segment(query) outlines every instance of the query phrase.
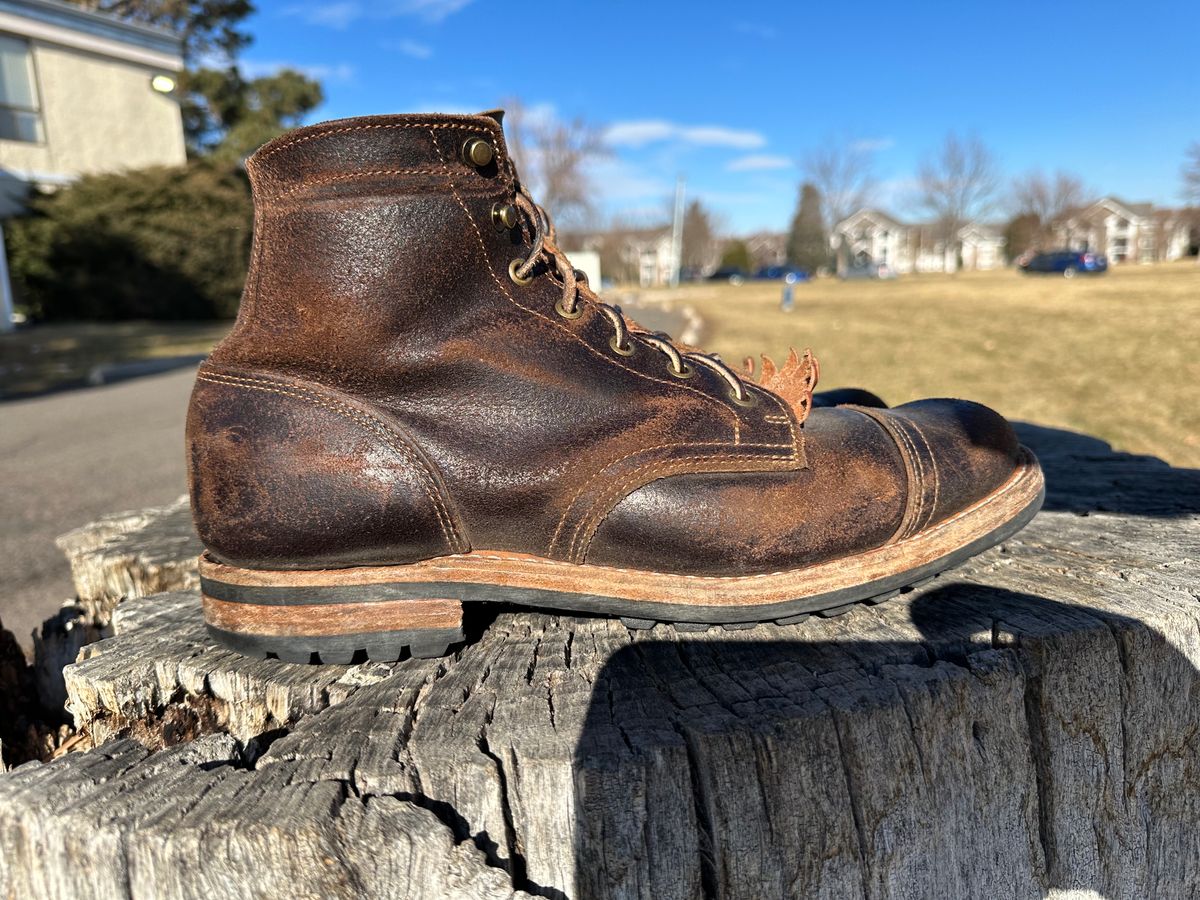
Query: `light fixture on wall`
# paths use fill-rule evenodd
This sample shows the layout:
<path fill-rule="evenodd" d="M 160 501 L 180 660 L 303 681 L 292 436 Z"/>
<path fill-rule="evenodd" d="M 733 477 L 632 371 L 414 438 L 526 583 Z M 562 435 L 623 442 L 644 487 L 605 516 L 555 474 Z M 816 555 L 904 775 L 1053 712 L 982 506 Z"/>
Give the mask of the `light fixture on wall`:
<path fill-rule="evenodd" d="M 152 77 L 150 83 L 153 90 L 160 93 L 167 94 L 174 92 L 176 85 L 176 81 L 173 77 L 163 74 L 157 74 Z"/>

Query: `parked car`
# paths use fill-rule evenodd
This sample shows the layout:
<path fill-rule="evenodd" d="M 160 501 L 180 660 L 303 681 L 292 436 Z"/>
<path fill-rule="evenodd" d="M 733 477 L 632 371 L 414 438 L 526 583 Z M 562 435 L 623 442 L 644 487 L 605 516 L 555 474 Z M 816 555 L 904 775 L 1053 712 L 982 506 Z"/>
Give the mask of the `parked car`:
<path fill-rule="evenodd" d="M 895 272 L 885 263 L 877 263 L 870 262 L 852 265 L 838 274 L 841 279 L 891 279 L 896 277 Z"/>
<path fill-rule="evenodd" d="M 1107 258 L 1102 255 L 1078 251 L 1061 250 L 1039 253 L 1019 264 L 1020 270 L 1027 273 L 1060 274 L 1067 278 L 1073 277 L 1077 274 L 1099 274 L 1105 272 L 1108 266 Z"/>
<path fill-rule="evenodd" d="M 740 285 L 744 283 L 748 277 L 745 271 L 736 267 L 723 267 L 718 269 L 708 276 L 707 280 L 711 281 L 726 282 L 733 285 Z"/>
<path fill-rule="evenodd" d="M 810 280 L 810 273 L 806 270 L 797 266 L 789 265 L 776 265 L 760 268 L 754 275 L 755 280 L 782 280 L 788 283 L 795 283 Z"/>

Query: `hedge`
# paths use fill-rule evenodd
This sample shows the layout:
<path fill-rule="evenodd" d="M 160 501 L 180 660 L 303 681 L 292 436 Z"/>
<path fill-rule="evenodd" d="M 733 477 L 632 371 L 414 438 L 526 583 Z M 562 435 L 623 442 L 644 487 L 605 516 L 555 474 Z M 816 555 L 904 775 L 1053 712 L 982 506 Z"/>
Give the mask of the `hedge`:
<path fill-rule="evenodd" d="M 119 174 L 87 176 L 52 193 L 32 196 L 28 213 L 4 223 L 10 270 L 18 307 L 35 320 L 211 319 L 235 316 L 249 257 L 253 215 L 248 184 L 242 172 L 201 162 L 175 168 L 156 167 Z"/>

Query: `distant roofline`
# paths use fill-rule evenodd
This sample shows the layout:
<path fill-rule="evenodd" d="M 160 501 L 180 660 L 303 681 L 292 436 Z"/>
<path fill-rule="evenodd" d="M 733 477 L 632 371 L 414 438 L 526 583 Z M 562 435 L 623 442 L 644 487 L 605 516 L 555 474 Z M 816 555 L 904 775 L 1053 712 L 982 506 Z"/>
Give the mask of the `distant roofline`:
<path fill-rule="evenodd" d="M 169 30 L 125 22 L 109 14 L 88 10 L 57 0 L 0 0 L 0 31 L 72 47 L 165 69 L 178 70 L 183 68 L 183 41 L 179 35 Z"/>

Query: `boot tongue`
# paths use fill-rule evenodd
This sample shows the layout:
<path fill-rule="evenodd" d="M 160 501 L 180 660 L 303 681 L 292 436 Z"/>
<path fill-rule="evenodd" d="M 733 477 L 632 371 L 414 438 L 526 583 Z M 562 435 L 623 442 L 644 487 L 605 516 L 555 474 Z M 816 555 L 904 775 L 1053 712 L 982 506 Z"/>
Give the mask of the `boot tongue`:
<path fill-rule="evenodd" d="M 504 110 L 500 109 L 482 111 L 479 115 L 483 117 L 487 117 L 493 119 L 498 125 L 503 126 L 503 122 Z"/>

